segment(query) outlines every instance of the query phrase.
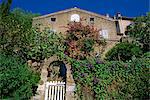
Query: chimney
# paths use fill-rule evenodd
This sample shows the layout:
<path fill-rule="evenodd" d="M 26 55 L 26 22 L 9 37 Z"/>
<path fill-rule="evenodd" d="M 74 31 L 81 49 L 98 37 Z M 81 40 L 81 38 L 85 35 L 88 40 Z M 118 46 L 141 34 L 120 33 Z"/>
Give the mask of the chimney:
<path fill-rule="evenodd" d="M 121 18 L 121 13 L 119 11 L 116 16 L 117 16 L 117 19 Z"/>
<path fill-rule="evenodd" d="M 107 12 L 106 16 L 108 19 L 110 17 L 108 13 Z"/>
<path fill-rule="evenodd" d="M 114 19 L 116 19 L 116 15 L 114 15 Z"/>

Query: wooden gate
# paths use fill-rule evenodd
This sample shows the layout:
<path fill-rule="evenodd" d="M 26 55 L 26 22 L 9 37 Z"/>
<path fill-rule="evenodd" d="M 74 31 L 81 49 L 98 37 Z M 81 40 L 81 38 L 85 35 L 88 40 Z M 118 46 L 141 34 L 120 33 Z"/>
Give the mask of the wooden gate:
<path fill-rule="evenodd" d="M 45 100 L 65 100 L 65 82 L 55 81 L 50 81 L 52 82 L 47 82 L 46 85 L 45 98 Z"/>

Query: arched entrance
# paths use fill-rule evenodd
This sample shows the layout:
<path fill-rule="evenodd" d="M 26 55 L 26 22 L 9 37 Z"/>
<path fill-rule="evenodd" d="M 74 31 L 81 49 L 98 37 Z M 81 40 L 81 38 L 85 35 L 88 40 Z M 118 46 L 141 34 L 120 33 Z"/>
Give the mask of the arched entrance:
<path fill-rule="evenodd" d="M 67 70 L 66 66 L 63 61 L 62 61 L 56 60 L 58 61 L 54 61 L 50 63 L 47 69 L 48 73 L 47 78 L 48 76 L 48 81 L 61 81 L 65 82 L 66 80 L 66 74 Z"/>

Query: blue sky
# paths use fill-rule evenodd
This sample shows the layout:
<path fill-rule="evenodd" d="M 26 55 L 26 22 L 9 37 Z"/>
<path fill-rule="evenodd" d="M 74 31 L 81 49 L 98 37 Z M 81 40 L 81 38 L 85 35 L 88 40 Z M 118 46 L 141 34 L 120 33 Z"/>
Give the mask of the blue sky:
<path fill-rule="evenodd" d="M 150 6 L 150 0 L 13 0 L 12 9 L 18 7 L 28 11 L 30 11 L 34 13 L 39 13 L 43 15 L 46 14 L 69 8 L 75 7 L 75 6 L 82 9 L 90 11 L 101 14 L 105 14 L 108 13 L 113 16 L 116 12 L 120 12 L 123 14 L 121 15 L 132 17 L 144 15 L 146 14 L 146 12 L 150 11 L 149 4 Z"/>

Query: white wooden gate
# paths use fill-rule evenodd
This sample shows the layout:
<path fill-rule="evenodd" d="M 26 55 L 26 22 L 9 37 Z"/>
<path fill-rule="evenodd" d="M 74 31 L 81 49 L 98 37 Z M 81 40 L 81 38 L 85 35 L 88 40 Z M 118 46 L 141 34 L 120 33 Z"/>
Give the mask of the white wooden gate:
<path fill-rule="evenodd" d="M 47 82 L 46 85 L 45 98 L 45 100 L 65 100 L 65 82 L 55 81 L 50 81 L 52 82 Z"/>

